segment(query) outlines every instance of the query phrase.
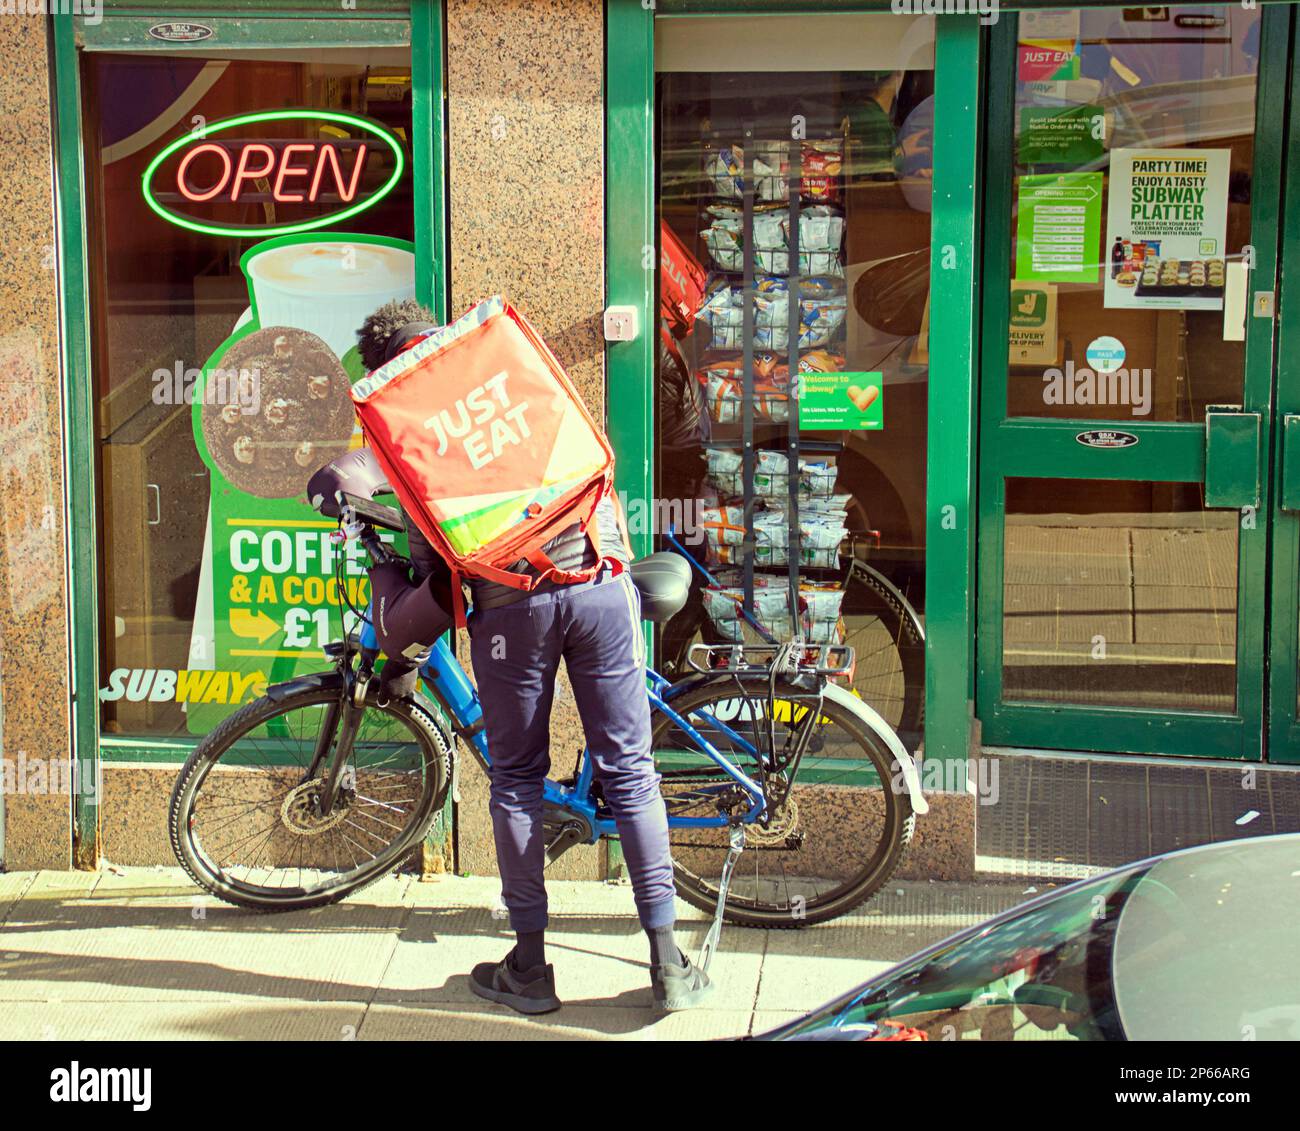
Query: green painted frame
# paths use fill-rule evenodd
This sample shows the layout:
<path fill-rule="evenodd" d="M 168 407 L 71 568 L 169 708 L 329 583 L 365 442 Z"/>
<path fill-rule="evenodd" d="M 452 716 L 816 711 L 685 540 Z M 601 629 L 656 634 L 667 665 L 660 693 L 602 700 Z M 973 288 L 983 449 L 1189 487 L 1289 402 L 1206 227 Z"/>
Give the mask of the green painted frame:
<path fill-rule="evenodd" d="M 979 353 L 980 265 L 982 252 L 984 91 L 987 39 L 977 17 L 938 17 L 936 40 L 934 171 L 932 201 L 926 513 L 926 674 L 925 757 L 952 761 L 969 759 L 973 716 L 976 603 L 976 478 Z"/>
<path fill-rule="evenodd" d="M 1271 519 L 1272 529 L 1270 592 L 1269 702 L 1268 721 L 1269 762 L 1300 764 L 1300 721 L 1297 710 L 1297 679 L 1300 649 L 1300 514 L 1282 509 L 1282 490 L 1275 490 Z M 1285 473 L 1283 420 L 1287 414 L 1300 414 L 1300 297 L 1288 304 L 1285 294 L 1279 308 L 1276 392 L 1272 453 L 1275 486 Z M 1289 147 L 1286 158 L 1281 259 L 1284 270 L 1300 271 L 1300 18 L 1293 18 L 1291 44 Z"/>
<path fill-rule="evenodd" d="M 95 792 L 76 792 L 71 810 L 74 867 L 93 870 L 98 864 L 100 771 L 98 713 L 98 555 L 94 507 L 74 505 L 74 500 L 96 498 L 93 424 L 95 417 L 90 381 L 79 378 L 89 372 L 89 305 L 85 269 L 87 254 L 84 219 L 80 73 L 76 63 L 75 28 L 70 15 L 51 17 L 55 130 L 55 202 L 60 310 L 60 361 L 63 378 L 63 421 L 65 460 L 64 511 L 68 599 L 72 753 L 77 763 L 77 782 L 95 781 Z"/>
<path fill-rule="evenodd" d="M 178 13 L 153 5 L 106 5 L 104 22 L 87 27 L 71 15 L 51 17 L 55 92 L 56 186 L 55 199 L 60 279 L 61 363 L 64 376 L 64 425 L 67 477 L 65 489 L 74 749 L 80 780 L 99 780 L 101 762 L 180 763 L 198 741 L 119 738 L 100 735 L 98 721 L 98 641 L 97 536 L 94 507 L 73 505 L 74 500 L 95 498 L 96 486 L 91 385 L 89 379 L 89 319 L 79 56 L 89 32 L 90 49 L 117 50 L 114 26 L 138 32 L 157 19 L 175 18 Z M 414 197 L 426 205 L 415 212 L 414 229 L 417 248 L 417 295 L 442 319 L 446 318 L 448 290 L 447 255 L 445 88 L 445 24 L 442 0 L 379 0 L 364 13 L 342 10 L 347 32 L 341 38 L 360 45 L 411 45 L 413 138 L 431 138 L 428 154 L 413 158 Z M 244 25 L 240 47 L 272 47 L 303 42 L 307 21 L 320 22 L 319 4 L 246 0 L 224 16 Z M 98 812 L 95 796 L 78 794 L 72 811 L 76 866 L 94 868 L 98 857 Z M 320 46 L 321 35 L 311 35 L 312 45 Z M 150 50 L 149 43 L 138 43 L 136 51 Z M 175 49 L 175 45 L 159 43 L 157 49 Z"/>
<path fill-rule="evenodd" d="M 628 500 L 651 500 L 653 493 L 654 396 L 649 375 L 654 373 L 656 318 L 655 297 L 654 104 L 654 9 L 643 7 L 640 0 L 607 0 L 605 89 L 606 109 L 606 229 L 605 257 L 607 305 L 633 305 L 637 310 L 641 331 L 633 341 L 606 343 L 606 430 L 616 455 L 615 487 Z M 648 529 L 629 532 L 634 554 L 639 557 L 653 550 L 653 534 Z"/>
<path fill-rule="evenodd" d="M 984 303 L 980 460 L 979 605 L 976 703 L 986 745 L 1079 749 L 1081 733 L 1102 734 L 1106 752 L 1157 753 L 1240 759 L 1260 759 L 1264 679 L 1265 630 L 1262 598 L 1266 574 L 1267 522 L 1240 532 L 1237 709 L 1233 714 L 1175 714 L 1158 710 L 1006 702 L 1002 698 L 1004 522 L 1004 478 L 1027 477 L 1204 481 L 1205 425 L 1126 423 L 1124 429 L 1140 436 L 1137 447 L 1096 452 L 1073 442 L 1074 435 L 1096 422 L 1006 417 L 1008 366 L 1002 343 L 1006 341 L 1009 291 L 1005 286 L 989 286 Z M 1276 277 L 1276 236 L 1279 220 L 1288 9 L 1277 5 L 1263 7 L 1255 148 L 1252 241 L 1256 249 L 1255 289 L 1266 289 Z M 989 138 L 984 276 L 987 281 L 1010 279 L 1012 109 L 1014 104 L 1016 19 L 1002 19 L 993 32 L 987 121 Z M 1245 411 L 1269 411 L 1274 326 L 1252 317 L 1248 320 Z M 1265 474 L 1259 516 L 1269 515 L 1270 487 Z"/>
<path fill-rule="evenodd" d="M 927 696 L 925 747 L 928 758 L 964 759 L 968 756 L 972 715 L 975 551 L 975 431 L 978 311 L 980 152 L 978 123 L 980 119 L 984 35 L 977 16 L 939 16 L 936 34 L 936 112 L 934 205 L 932 219 L 932 279 L 927 508 Z M 632 498 L 651 498 L 653 487 L 654 270 L 654 9 L 637 0 L 607 0 L 607 223 L 606 266 L 608 302 L 636 304 L 645 330 L 635 342 L 610 344 L 607 349 L 608 429 L 618 457 L 617 485 Z M 753 15 L 768 11 L 888 11 L 889 3 L 821 3 L 764 5 L 756 3 L 661 3 L 658 13 L 733 12 Z M 633 547 L 640 553 L 651 549 L 649 533 Z M 967 689 L 961 697 L 950 694 L 953 687 Z"/>

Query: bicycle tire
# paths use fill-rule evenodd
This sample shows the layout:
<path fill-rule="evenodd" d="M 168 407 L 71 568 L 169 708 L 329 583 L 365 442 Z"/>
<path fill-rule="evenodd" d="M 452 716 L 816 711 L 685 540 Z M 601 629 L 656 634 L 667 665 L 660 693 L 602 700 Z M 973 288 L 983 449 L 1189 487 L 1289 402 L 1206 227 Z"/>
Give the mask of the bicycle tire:
<path fill-rule="evenodd" d="M 902 701 L 897 720 L 886 718 L 910 754 L 916 754 L 923 736 L 925 708 L 925 645 L 924 630 L 918 614 L 908 600 L 883 574 L 859 559 L 854 559 L 849 566 L 848 584 L 856 580 L 871 594 L 871 613 L 880 619 L 882 629 L 890 634 L 901 665 L 903 688 Z M 879 708 L 861 684 L 865 678 L 860 671 L 855 671 L 854 687 L 865 701 Z M 845 604 L 850 603 L 846 590 Z"/>
<path fill-rule="evenodd" d="M 865 902 L 891 878 L 914 835 L 916 816 L 907 789 L 886 787 L 878 791 L 883 801 L 884 818 L 880 852 L 823 903 L 806 903 L 795 916 L 789 905 L 762 907 L 755 901 L 741 901 L 734 883 L 723 912 L 725 920 L 740 925 L 770 928 L 799 928 L 835 919 Z M 901 770 L 887 742 L 866 720 L 843 704 L 827 699 L 821 709 L 866 755 L 882 783 L 901 781 Z M 737 697 L 734 679 L 712 680 L 667 701 L 674 711 L 684 718 L 708 704 Z M 683 900 L 711 914 L 716 906 L 718 888 L 683 865 L 675 852 L 673 865 L 676 887 Z M 652 729 L 652 751 L 674 723 L 665 714 L 657 714 Z M 751 694 L 766 696 L 765 679 L 748 687 Z M 778 683 L 778 695 L 795 693 L 789 683 Z M 670 821 L 670 847 L 674 836 Z"/>
<path fill-rule="evenodd" d="M 304 890 L 287 888 L 275 894 L 253 892 L 215 872 L 194 840 L 192 822 L 193 805 L 209 772 L 241 737 L 277 718 L 306 707 L 322 706 L 339 696 L 338 686 L 304 687 L 276 698 L 262 696 L 226 718 L 201 741 L 184 764 L 173 789 L 168 809 L 169 834 L 173 851 L 182 867 L 199 886 L 226 903 L 259 913 L 303 910 L 329 905 L 350 896 L 390 873 L 424 837 L 446 798 L 450 782 L 452 743 L 433 710 L 416 697 L 391 700 L 381 708 L 371 698 L 366 710 L 381 710 L 404 720 L 421 743 L 424 785 L 416 815 L 404 833 L 365 867 L 330 886 Z"/>

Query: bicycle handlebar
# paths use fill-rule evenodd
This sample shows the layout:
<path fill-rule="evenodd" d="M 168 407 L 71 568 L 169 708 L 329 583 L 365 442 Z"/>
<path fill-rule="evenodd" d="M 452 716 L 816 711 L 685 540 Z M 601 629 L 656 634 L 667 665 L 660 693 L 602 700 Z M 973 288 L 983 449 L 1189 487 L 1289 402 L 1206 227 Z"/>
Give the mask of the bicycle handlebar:
<path fill-rule="evenodd" d="M 397 556 L 379 536 L 365 507 L 356 504 L 365 501 L 338 491 L 335 501 L 338 507 L 339 528 L 345 541 L 356 538 L 368 552 L 373 565 L 380 565 L 394 560 Z M 383 510 L 391 509 L 379 507 Z"/>

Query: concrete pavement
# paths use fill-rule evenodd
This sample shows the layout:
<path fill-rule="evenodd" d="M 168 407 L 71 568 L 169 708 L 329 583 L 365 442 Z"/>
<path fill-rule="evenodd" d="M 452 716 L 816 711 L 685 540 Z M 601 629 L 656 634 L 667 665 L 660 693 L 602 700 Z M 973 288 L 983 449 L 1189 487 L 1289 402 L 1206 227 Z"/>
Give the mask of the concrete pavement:
<path fill-rule="evenodd" d="M 636 923 L 628 887 L 594 882 L 552 882 L 548 950 L 565 1008 L 542 1019 L 526 1019 L 473 997 L 465 977 L 472 964 L 504 955 L 512 939 L 499 908 L 499 883 L 493 878 L 447 876 L 432 884 L 393 875 L 338 906 L 286 915 L 256 915 L 231 908 L 196 890 L 179 869 L 107 868 L 97 873 L 0 873 L 0 1039 L 701 1039 L 761 1033 L 847 989 L 929 943 L 1031 896 L 1026 884 L 895 883 L 864 908 L 833 923 L 791 932 L 726 927 L 712 970 L 719 987 L 708 1008 L 656 1020 L 650 1009 L 646 942 Z M 707 929 L 707 916 L 679 901 L 682 944 L 696 952 Z"/>

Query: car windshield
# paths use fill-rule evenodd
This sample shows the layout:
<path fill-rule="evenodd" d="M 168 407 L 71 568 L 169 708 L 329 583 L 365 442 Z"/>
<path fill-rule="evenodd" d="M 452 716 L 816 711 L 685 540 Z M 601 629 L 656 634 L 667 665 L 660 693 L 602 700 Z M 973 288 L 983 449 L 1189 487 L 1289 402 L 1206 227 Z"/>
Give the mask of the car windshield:
<path fill-rule="evenodd" d="M 1300 1039 L 1300 865 L 1300 843 L 1293 836 L 1223 844 L 1142 864 L 1076 885 L 998 921 L 976 928 L 897 968 L 774 1035 L 789 1039 L 1075 1040 L 1172 1039 Z"/>

